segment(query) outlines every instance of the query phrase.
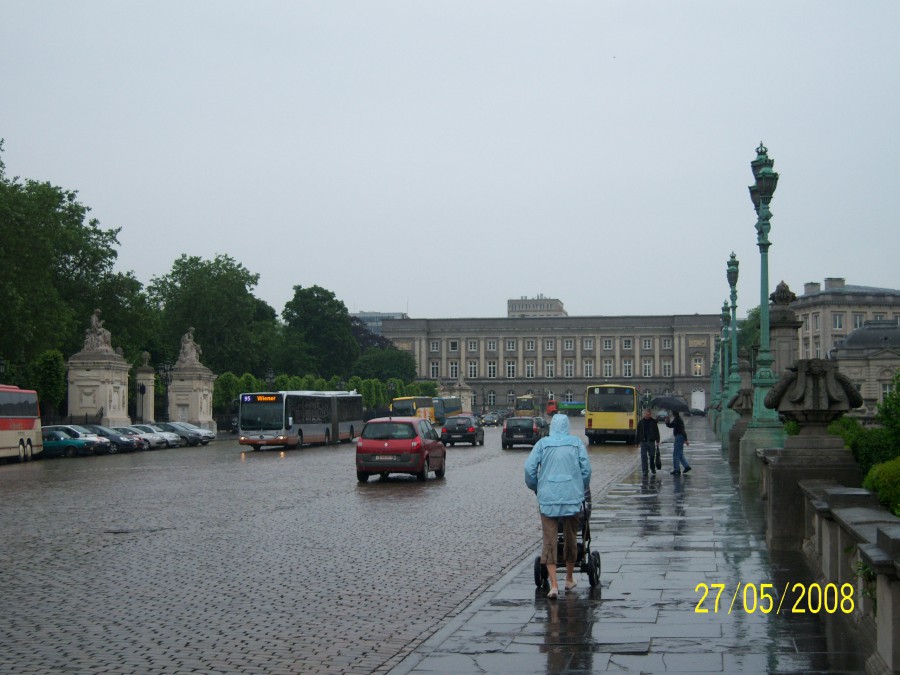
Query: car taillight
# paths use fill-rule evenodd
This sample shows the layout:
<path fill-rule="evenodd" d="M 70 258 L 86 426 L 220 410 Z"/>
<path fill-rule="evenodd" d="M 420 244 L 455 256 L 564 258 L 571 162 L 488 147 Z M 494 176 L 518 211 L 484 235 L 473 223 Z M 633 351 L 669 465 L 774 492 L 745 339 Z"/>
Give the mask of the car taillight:
<path fill-rule="evenodd" d="M 417 451 L 421 449 L 422 448 L 422 444 L 421 440 L 417 437 L 412 441 L 411 446 L 411 450 L 413 451 Z"/>
<path fill-rule="evenodd" d="M 444 434 L 448 433 L 447 428 L 442 426 L 441 433 Z"/>
<path fill-rule="evenodd" d="M 589 417 L 587 420 L 587 426 L 588 428 L 592 428 L 592 423 L 593 419 Z"/>
<path fill-rule="evenodd" d="M 534 424 L 533 427 L 533 433 L 536 435 L 538 432 L 538 428 L 536 424 Z"/>
<path fill-rule="evenodd" d="M 633 419 L 629 419 L 629 429 L 633 429 L 634 427 L 634 421 Z"/>
<path fill-rule="evenodd" d="M 475 431 L 474 427 L 468 427 L 467 432 L 468 433 L 474 433 Z"/>

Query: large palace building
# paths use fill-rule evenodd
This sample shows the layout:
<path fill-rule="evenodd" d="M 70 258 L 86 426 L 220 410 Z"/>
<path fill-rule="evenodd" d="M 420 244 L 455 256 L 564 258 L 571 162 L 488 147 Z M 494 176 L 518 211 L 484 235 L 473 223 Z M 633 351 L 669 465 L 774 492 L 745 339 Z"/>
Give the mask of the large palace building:
<path fill-rule="evenodd" d="M 415 358 L 418 378 L 437 381 L 443 384 L 460 382 L 472 389 L 473 406 L 479 410 L 510 407 L 516 395 L 533 394 L 544 404 L 549 400 L 584 401 L 587 385 L 605 382 L 634 384 L 644 393 L 675 393 L 684 397 L 692 407 L 704 409 L 709 401 L 710 368 L 721 324 L 719 314 L 644 316 L 566 316 L 558 300 L 551 300 L 553 307 L 512 307 L 524 299 L 509 302 L 509 314 L 521 314 L 504 318 L 436 319 L 384 319 L 382 334 Z M 555 316 L 521 316 L 531 311 L 540 312 L 549 309 Z"/>

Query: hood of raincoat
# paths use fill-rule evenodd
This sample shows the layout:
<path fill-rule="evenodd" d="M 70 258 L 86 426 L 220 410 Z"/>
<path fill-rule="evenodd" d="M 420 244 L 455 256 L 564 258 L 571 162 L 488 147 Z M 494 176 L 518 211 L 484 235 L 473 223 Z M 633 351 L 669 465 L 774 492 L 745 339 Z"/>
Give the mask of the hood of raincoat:
<path fill-rule="evenodd" d="M 547 444 L 556 446 L 561 445 L 582 445 L 581 440 L 578 438 L 570 435 L 570 425 L 568 416 L 564 414 L 558 413 L 552 417 L 550 424 L 549 435 L 547 439 Z"/>

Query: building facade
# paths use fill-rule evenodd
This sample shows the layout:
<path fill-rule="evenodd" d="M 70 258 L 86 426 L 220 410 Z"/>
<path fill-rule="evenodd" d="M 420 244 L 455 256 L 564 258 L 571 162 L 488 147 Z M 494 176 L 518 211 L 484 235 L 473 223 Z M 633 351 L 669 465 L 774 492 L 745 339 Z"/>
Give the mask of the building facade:
<path fill-rule="evenodd" d="M 837 362 L 839 370 L 856 386 L 863 398 L 863 407 L 852 411 L 852 415 L 866 419 L 874 419 L 878 404 L 884 400 L 885 395 L 892 391 L 894 377 L 900 366 L 900 323 L 890 320 L 866 321 L 862 327 L 851 332 L 831 354 L 832 358 Z"/>
<path fill-rule="evenodd" d="M 384 319 L 401 319 L 408 318 L 406 314 L 401 312 L 370 312 L 364 311 L 349 314 L 350 316 L 356 318 L 364 324 L 372 334 L 378 335 L 382 335 L 382 326 Z"/>
<path fill-rule="evenodd" d="M 708 403 L 710 369 L 715 347 L 715 337 L 720 333 L 720 315 L 688 315 L 596 317 L 555 317 L 385 320 L 381 331 L 396 347 L 414 355 L 419 379 L 438 381 L 463 381 L 473 389 L 474 405 L 478 410 L 510 407 L 516 395 L 535 394 L 545 406 L 548 400 L 584 401 L 587 385 L 605 382 L 631 384 L 650 394 L 673 393 L 681 395 L 694 407 L 704 409 Z"/>
<path fill-rule="evenodd" d="M 799 332 L 799 358 L 828 358 L 829 354 L 840 345 L 850 332 L 863 327 L 866 321 L 900 320 L 900 290 L 878 288 L 846 284 L 844 278 L 825 278 L 823 287 L 818 283 L 808 283 L 804 285 L 804 293 L 791 304 L 791 308 L 802 323 Z"/>
<path fill-rule="evenodd" d="M 509 299 L 507 302 L 507 318 L 542 317 L 551 317 L 568 316 L 562 301 L 558 299 L 546 298 L 540 293 L 536 298 L 528 298 L 524 296 L 518 299 Z"/>

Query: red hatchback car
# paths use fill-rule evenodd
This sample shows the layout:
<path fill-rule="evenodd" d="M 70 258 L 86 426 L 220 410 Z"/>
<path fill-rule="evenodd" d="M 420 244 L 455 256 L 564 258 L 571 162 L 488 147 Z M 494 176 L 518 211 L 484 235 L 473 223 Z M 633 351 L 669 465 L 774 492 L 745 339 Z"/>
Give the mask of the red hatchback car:
<path fill-rule="evenodd" d="M 360 482 L 367 482 L 371 475 L 378 474 L 383 478 L 392 473 L 403 473 L 415 475 L 419 481 L 426 481 L 430 471 L 434 471 L 436 477 L 443 478 L 446 471 L 446 447 L 441 443 L 439 434 L 427 419 L 411 417 L 387 417 L 372 419 L 365 424 L 356 446 L 356 461 L 357 477 Z"/>

